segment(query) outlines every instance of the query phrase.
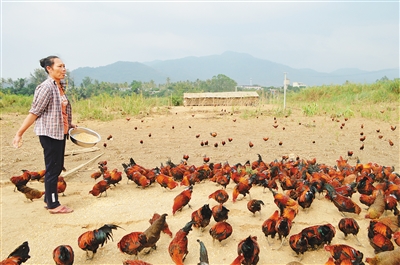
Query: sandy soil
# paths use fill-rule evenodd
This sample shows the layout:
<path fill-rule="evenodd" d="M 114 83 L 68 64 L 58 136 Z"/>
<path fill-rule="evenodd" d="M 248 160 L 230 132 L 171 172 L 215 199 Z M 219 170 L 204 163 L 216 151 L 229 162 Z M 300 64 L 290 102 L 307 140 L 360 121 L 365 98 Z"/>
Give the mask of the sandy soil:
<path fill-rule="evenodd" d="M 80 127 L 87 127 L 99 132 L 103 140 L 96 146 L 100 149 L 94 152 L 65 156 L 65 165 L 68 171 L 102 153 L 101 157 L 66 178 L 68 184 L 64 197 L 60 197 L 60 202 L 74 208 L 74 213 L 63 215 L 51 215 L 45 210 L 43 200 L 27 201 L 22 193 L 13 191 L 14 187 L 9 181 L 10 176 L 20 175 L 23 168 L 32 171 L 44 169 L 42 151 L 38 138 L 31 127 L 24 136 L 24 143 L 19 150 L 11 146 L 12 138 L 25 116 L 3 115 L 0 120 L 1 128 L 1 260 L 24 241 L 29 241 L 31 258 L 25 264 L 54 264 L 51 253 L 55 247 L 62 244 L 71 245 L 75 252 L 75 264 L 119 264 L 134 257 L 118 252 L 117 243 L 125 235 L 131 232 L 145 230 L 153 213 L 168 213 L 167 221 L 174 234 L 189 221 L 192 212 L 207 203 L 212 207 L 217 203 L 207 196 L 220 187 L 210 181 L 195 185 L 190 205 L 192 209 L 186 207 L 172 216 L 173 198 L 185 188 L 180 186 L 170 192 L 155 184 L 145 189 L 137 188 L 133 182 L 127 183 L 125 172 L 119 185 L 107 191 L 107 196 L 97 198 L 88 193 L 96 182 L 89 176 L 97 170 L 97 161 L 107 160 L 109 169 L 123 170 L 122 163 L 127 163 L 131 157 L 139 164 L 147 168 L 158 167 L 169 159 L 176 163 L 180 162 L 184 154 L 189 154 L 188 164 L 198 166 L 202 164 L 204 154 L 211 158 L 210 162 L 244 163 L 248 160 L 255 161 L 259 153 L 265 162 L 270 162 L 285 155 L 292 155 L 307 159 L 316 158 L 318 163 L 334 166 L 341 155 L 355 166 L 357 157 L 363 163 L 374 162 L 382 165 L 399 167 L 399 128 L 392 131 L 389 123 L 352 117 L 346 122 L 343 117 L 333 121 L 331 117 L 306 117 L 296 111 L 288 117 L 277 117 L 278 128 L 274 129 L 274 112 L 267 107 L 259 108 L 257 117 L 245 119 L 245 108 L 220 107 L 200 108 L 181 107 L 169 109 L 166 115 L 144 115 L 138 118 L 124 119 L 108 122 L 74 120 Z M 230 211 L 228 222 L 233 226 L 233 235 L 221 244 L 212 241 L 208 231 L 214 221 L 202 232 L 195 228 L 189 234 L 189 252 L 184 264 L 196 264 L 199 260 L 199 245 L 195 240 L 202 239 L 208 251 L 210 264 L 230 264 L 237 255 L 236 250 L 238 242 L 250 235 L 256 235 L 261 248 L 259 264 L 284 264 L 297 259 L 287 243 L 279 250 L 280 241 L 269 239 L 274 244 L 269 246 L 260 226 L 277 208 L 269 191 L 264 193 L 262 187 L 253 187 L 250 192 L 251 198 L 264 200 L 265 205 L 260 214 L 253 215 L 246 208 L 249 196 L 234 203 L 231 198 L 225 205 Z M 290 234 L 296 233 L 308 226 L 329 223 L 337 225 L 342 216 L 332 203 L 320 196 L 308 211 L 300 210 Z M 93 260 L 86 260 L 86 253 L 77 246 L 77 239 L 84 231 L 96 229 L 107 223 L 117 224 L 123 228 L 114 231 L 113 239 L 100 248 Z M 361 229 L 358 237 L 364 246 L 357 246 L 357 241 L 351 235 L 346 241 L 338 228 L 332 244 L 347 244 L 363 252 L 366 258 L 374 255 L 372 247 L 368 243 L 366 228 L 370 221 L 364 218 L 366 210 L 358 200 L 358 193 L 352 197 L 363 209 L 360 215 L 346 214 L 359 222 Z M 167 249 L 172 238 L 162 233 L 157 250 L 147 255 L 141 253 L 138 258 L 152 264 L 172 264 Z M 303 264 L 324 264 L 330 255 L 324 249 L 306 252 L 302 260 Z M 66 148 L 68 152 L 83 149 L 69 141 Z M 43 183 L 31 182 L 28 186 L 43 190 Z M 365 134 L 364 150 L 360 150 L 360 132 Z M 234 183 L 230 183 L 226 188 L 231 197 Z M 209 140 L 209 146 L 201 146 L 199 142 Z M 351 158 L 346 157 L 348 149 L 354 152 Z M 218 132 L 217 138 L 210 137 L 210 132 Z M 224 140 L 228 143 L 224 146 L 220 143 Z M 234 138 L 232 142 L 227 141 L 228 137 Z M 105 139 L 112 134 L 112 140 Z M 270 137 L 265 142 L 262 137 Z M 249 148 L 250 141 L 255 145 Z M 389 139 L 395 144 L 391 147 Z M 218 147 L 214 147 L 214 143 L 219 143 Z M 377 135 L 384 135 L 380 140 Z"/>

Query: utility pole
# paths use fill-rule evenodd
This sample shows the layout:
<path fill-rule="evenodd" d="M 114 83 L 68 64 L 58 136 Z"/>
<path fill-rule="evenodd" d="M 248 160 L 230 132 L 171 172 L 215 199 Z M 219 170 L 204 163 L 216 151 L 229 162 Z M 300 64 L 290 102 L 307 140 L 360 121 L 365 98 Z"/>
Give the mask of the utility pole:
<path fill-rule="evenodd" d="M 285 111 L 286 107 L 286 93 L 287 87 L 290 83 L 290 80 L 286 78 L 286 74 L 288 73 L 284 72 L 284 104 L 283 108 Z"/>

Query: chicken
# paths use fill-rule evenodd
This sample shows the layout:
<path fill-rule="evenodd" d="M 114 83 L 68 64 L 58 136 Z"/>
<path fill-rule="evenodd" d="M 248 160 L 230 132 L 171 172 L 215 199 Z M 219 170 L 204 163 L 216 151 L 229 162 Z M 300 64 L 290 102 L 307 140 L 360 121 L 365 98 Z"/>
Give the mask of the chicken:
<path fill-rule="evenodd" d="M 120 170 L 119 172 L 117 168 L 114 168 L 112 171 L 108 172 L 108 174 L 103 173 L 103 179 L 105 179 L 108 183 L 110 185 L 114 185 L 114 186 L 122 180 L 122 173 Z"/>
<path fill-rule="evenodd" d="M 338 194 L 330 184 L 324 183 L 324 187 L 327 191 L 326 197 L 332 201 L 333 203 L 341 213 L 346 212 L 360 214 L 361 210 L 361 208 L 353 201 L 349 198 L 342 195 Z"/>
<path fill-rule="evenodd" d="M 174 201 L 172 209 L 173 216 L 177 211 L 181 211 L 182 210 L 184 206 L 188 205 L 190 209 L 189 201 L 191 200 L 192 190 L 193 192 L 193 186 L 190 186 L 184 190 L 174 198 Z"/>
<path fill-rule="evenodd" d="M 362 264 L 363 254 L 363 253 L 357 250 L 350 246 L 342 244 L 338 244 L 334 245 L 325 245 L 325 250 L 329 252 L 335 261 L 335 262 L 347 260 L 349 260 L 352 262 L 349 264 Z"/>
<path fill-rule="evenodd" d="M 215 221 L 217 222 L 226 221 L 228 218 L 229 209 L 222 205 L 224 204 L 219 204 L 214 206 L 213 205 L 212 211 L 212 215 Z"/>
<path fill-rule="evenodd" d="M 381 190 L 378 190 L 376 197 L 373 204 L 368 208 L 368 212 L 366 216 L 365 216 L 366 218 L 375 219 L 379 218 L 384 212 L 385 210 L 385 200 L 383 194 Z"/>
<path fill-rule="evenodd" d="M 16 186 L 17 190 L 24 194 L 25 196 L 28 200 L 33 201 L 33 199 L 39 199 L 43 196 L 45 192 L 44 191 L 40 191 L 36 189 L 28 187 L 29 186 L 22 185 L 18 185 L 20 186 Z"/>
<path fill-rule="evenodd" d="M 153 265 L 149 263 L 141 260 L 127 260 L 123 262 L 123 265 Z"/>
<path fill-rule="evenodd" d="M 143 249 L 143 245 L 146 244 L 146 237 L 144 233 L 142 232 L 132 232 L 123 236 L 121 239 L 117 244 L 118 249 L 123 253 L 125 253 L 129 255 L 135 255 L 137 256 L 139 252 Z"/>
<path fill-rule="evenodd" d="M 299 205 L 304 209 L 306 209 L 310 207 L 312 203 L 315 198 L 315 194 L 317 191 L 317 190 L 313 184 L 311 187 L 304 185 L 304 189 L 300 195 L 297 200 Z"/>
<path fill-rule="evenodd" d="M 381 222 L 373 220 L 371 220 L 369 225 L 368 228 L 368 236 L 370 245 L 374 248 L 376 254 L 377 253 L 392 250 L 394 249 L 394 246 L 390 239 L 391 239 L 393 232 L 388 226 Z"/>
<path fill-rule="evenodd" d="M 171 237 L 172 237 L 172 233 L 166 221 L 165 221 L 164 225 L 162 229 L 162 232 L 170 236 Z M 152 223 L 161 217 L 158 213 L 154 213 L 152 218 L 149 220 L 150 224 L 154 224 Z"/>
<path fill-rule="evenodd" d="M 374 182 L 372 178 L 368 176 L 364 176 L 358 183 L 356 187 L 358 192 L 361 194 L 367 195 L 371 195 L 375 189 L 375 188 L 373 185 Z"/>
<path fill-rule="evenodd" d="M 101 227 L 97 229 L 90 231 L 85 232 L 78 237 L 78 245 L 82 250 L 86 251 L 87 259 L 88 259 L 92 260 L 97 251 L 99 247 L 104 245 L 109 239 L 113 240 L 112 234 L 112 230 L 115 230 L 120 227 L 116 225 L 112 224 L 106 224 Z M 89 257 L 89 251 L 92 252 L 92 257 Z"/>
<path fill-rule="evenodd" d="M 13 251 L 9 254 L 7 258 L 0 262 L 0 265 L 19 265 L 27 261 L 30 257 L 29 252 L 30 250 L 29 245 L 27 241 L 25 241 Z"/>
<path fill-rule="evenodd" d="M 227 239 L 232 234 L 233 230 L 232 226 L 229 223 L 225 222 L 218 222 L 212 226 L 209 231 L 210 234 L 213 239 L 213 241 L 214 243 L 214 240 L 218 240 L 221 244 L 222 241 Z"/>
<path fill-rule="evenodd" d="M 308 244 L 311 248 L 315 248 L 325 243 L 326 244 L 330 244 L 336 232 L 335 228 L 330 224 L 326 224 L 324 225 L 316 225 L 304 228 L 301 232 L 301 234 L 307 238 Z"/>
<path fill-rule="evenodd" d="M 198 241 L 200 246 L 200 250 L 199 263 L 196 265 L 208 265 L 209 263 L 208 255 L 207 250 L 203 242 L 198 239 L 197 238 L 197 243 Z"/>
<path fill-rule="evenodd" d="M 289 244 L 292 250 L 296 252 L 297 255 L 302 254 L 302 255 L 307 251 L 308 247 L 308 241 L 306 237 L 300 233 L 296 233 L 298 234 L 294 234 L 289 237 Z"/>
<path fill-rule="evenodd" d="M 283 245 L 284 241 L 289 234 L 292 226 L 292 221 L 289 219 L 285 217 L 279 217 L 277 221 L 276 222 L 275 229 L 277 234 L 278 234 L 280 241 L 281 239 L 281 244 L 279 248 L 277 249 L 280 249 Z"/>
<path fill-rule="evenodd" d="M 377 233 L 378 234 L 374 234 L 371 238 L 369 235 L 369 241 L 370 245 L 374 248 L 375 253 L 379 253 L 381 252 L 394 250 L 394 246 L 390 239 L 386 237 L 381 234 Z"/>
<path fill-rule="evenodd" d="M 385 210 L 393 211 L 394 215 L 398 216 L 399 215 L 399 211 L 397 207 L 398 201 L 395 195 L 391 194 L 389 194 L 385 193 L 384 197 L 385 205 Z"/>
<path fill-rule="evenodd" d="M 60 176 L 58 178 L 57 187 L 57 191 L 58 193 L 62 193 L 63 195 L 64 196 L 65 196 L 64 192 L 65 192 L 67 186 L 67 182 L 66 184 L 64 177 Z"/>
<path fill-rule="evenodd" d="M 166 222 L 166 216 L 169 214 L 164 213 L 156 220 L 151 224 L 149 228 L 146 229 L 143 233 L 145 234 L 146 238 L 146 243 L 142 245 L 145 248 L 149 248 L 156 249 L 156 244 L 157 242 L 160 238 L 161 231 L 162 231 Z"/>
<path fill-rule="evenodd" d="M 167 189 L 167 188 L 171 190 L 179 186 L 179 183 L 177 182 L 171 177 L 161 173 L 156 177 L 156 182 L 163 188 Z"/>
<path fill-rule="evenodd" d="M 30 181 L 31 177 L 31 176 L 28 170 L 22 170 L 23 173 L 22 174 L 18 176 L 14 176 L 10 177 L 10 181 L 15 185 L 14 192 L 18 186 L 26 186 L 26 184 Z"/>
<path fill-rule="evenodd" d="M 391 228 L 382 222 L 377 221 L 375 220 L 371 220 L 368 229 L 368 237 L 370 237 L 375 234 L 379 233 L 388 238 L 391 239 L 393 232 Z"/>
<path fill-rule="evenodd" d="M 168 246 L 168 251 L 171 258 L 173 262 L 177 265 L 184 265 L 183 261 L 188 253 L 188 240 L 187 236 L 192 229 L 192 224 L 194 224 L 190 221 L 181 229 L 175 234 L 175 236 Z"/>
<path fill-rule="evenodd" d="M 44 177 L 46 172 L 45 168 L 44 170 L 36 171 L 29 171 L 29 173 L 31 176 L 31 180 L 34 181 L 32 180 L 37 180 L 39 182 L 44 182 Z"/>
<path fill-rule="evenodd" d="M 249 194 L 250 196 L 250 190 L 252 186 L 252 180 L 245 177 L 242 177 L 238 183 L 234 186 L 233 193 L 232 198 L 233 196 L 233 202 L 236 202 L 237 199 L 239 194 L 242 194 L 245 198 L 246 194 Z"/>
<path fill-rule="evenodd" d="M 343 218 L 339 221 L 338 226 L 339 230 L 343 232 L 346 239 L 348 234 L 353 234 L 356 239 L 357 240 L 359 245 L 361 245 L 360 241 L 358 240 L 357 235 L 359 231 L 359 226 L 356 220 L 352 218 Z"/>
<path fill-rule="evenodd" d="M 242 254 L 244 258 L 242 262 L 243 265 L 255 265 L 258 263 L 260 250 L 259 245 L 257 241 L 257 236 L 248 236 L 247 238 L 240 241 L 237 248 L 238 255 Z"/>
<path fill-rule="evenodd" d="M 103 175 L 102 171 L 95 171 L 97 172 L 93 172 L 90 176 L 92 178 L 95 180 L 96 180 L 102 176 L 103 176 Z"/>
<path fill-rule="evenodd" d="M 400 248 L 396 248 L 395 250 L 382 252 L 377 254 L 372 258 L 367 257 L 365 261 L 370 265 L 389 265 L 400 264 Z"/>
<path fill-rule="evenodd" d="M 276 223 L 280 216 L 278 210 L 276 210 L 270 217 L 263 222 L 262 227 L 262 231 L 266 237 L 268 243 L 270 246 L 270 243 L 268 239 L 268 236 L 271 236 L 271 238 L 274 238 L 277 232 L 275 227 L 276 225 Z"/>
<path fill-rule="evenodd" d="M 74 262 L 74 252 L 71 246 L 69 245 L 58 245 L 53 251 L 53 260 L 55 261 L 56 265 L 72 265 Z"/>
<path fill-rule="evenodd" d="M 92 190 L 89 191 L 89 194 L 93 194 L 91 195 L 96 196 L 102 197 L 101 196 L 104 192 L 106 197 L 107 196 L 107 192 L 106 192 L 110 187 L 110 186 L 107 181 L 103 179 L 98 182 L 93 186 Z"/>
<path fill-rule="evenodd" d="M 251 199 L 253 200 L 248 201 L 247 205 L 247 209 L 255 215 L 256 212 L 260 212 L 260 217 L 261 215 L 261 205 L 264 205 L 264 202 L 261 200 Z"/>
<path fill-rule="evenodd" d="M 229 196 L 225 189 L 220 189 L 216 191 L 209 195 L 208 199 L 213 199 L 219 203 L 222 204 L 226 202 L 229 198 Z"/>
<path fill-rule="evenodd" d="M 209 204 L 204 204 L 202 207 L 195 211 L 191 213 L 191 221 L 193 222 L 193 226 L 197 228 L 201 228 L 203 230 L 210 222 L 212 215 L 212 211 L 209 207 Z"/>
<path fill-rule="evenodd" d="M 284 194 L 275 192 L 274 190 L 270 189 L 270 190 L 272 193 L 274 198 L 274 202 L 278 207 L 280 210 L 280 214 L 282 215 L 284 211 L 284 209 L 288 207 L 288 208 L 297 209 L 298 207 L 298 202 L 288 196 Z"/>

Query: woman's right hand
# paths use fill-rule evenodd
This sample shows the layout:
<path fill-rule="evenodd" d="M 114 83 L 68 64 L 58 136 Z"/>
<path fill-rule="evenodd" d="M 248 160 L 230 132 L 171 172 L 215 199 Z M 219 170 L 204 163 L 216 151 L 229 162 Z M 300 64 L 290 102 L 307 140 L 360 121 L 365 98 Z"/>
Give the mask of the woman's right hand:
<path fill-rule="evenodd" d="M 15 136 L 13 140 L 13 146 L 16 148 L 18 148 L 22 146 L 22 136 L 16 135 Z"/>

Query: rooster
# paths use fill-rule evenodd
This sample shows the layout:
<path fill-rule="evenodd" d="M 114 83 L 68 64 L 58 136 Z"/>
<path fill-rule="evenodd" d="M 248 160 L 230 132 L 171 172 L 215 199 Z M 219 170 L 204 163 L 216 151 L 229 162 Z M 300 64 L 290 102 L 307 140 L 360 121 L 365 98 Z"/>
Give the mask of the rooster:
<path fill-rule="evenodd" d="M 242 198 L 246 197 L 246 194 L 249 194 L 250 197 L 250 190 L 252 186 L 252 181 L 251 177 L 250 179 L 246 177 L 242 177 L 239 181 L 234 187 L 232 197 L 233 197 L 231 201 L 236 202 L 237 199 L 239 194 L 243 195 L 244 197 Z"/>
<path fill-rule="evenodd" d="M 213 199 L 219 203 L 222 204 L 226 202 L 229 198 L 229 196 L 227 192 L 223 189 L 220 189 L 216 191 L 209 195 L 208 199 Z"/>
<path fill-rule="evenodd" d="M 276 232 L 281 240 L 281 244 L 279 248 L 277 249 L 280 249 L 283 245 L 284 242 L 286 238 L 289 234 L 292 226 L 292 220 L 282 216 L 278 218 L 277 222 L 276 220 L 275 228 Z"/>
<path fill-rule="evenodd" d="M 212 215 L 215 221 L 217 222 L 226 221 L 228 218 L 229 209 L 222 205 L 224 204 L 219 204 L 214 206 L 213 205 L 212 211 Z"/>
<path fill-rule="evenodd" d="M 103 179 L 104 180 L 101 180 L 94 185 L 91 191 L 89 191 L 89 194 L 93 194 L 91 195 L 96 196 L 102 197 L 101 196 L 104 192 L 106 197 L 107 196 L 107 192 L 106 192 L 110 187 L 109 182 L 108 184 L 107 180 Z"/>
<path fill-rule="evenodd" d="M 173 236 L 171 230 L 170 230 L 168 225 L 166 221 L 165 221 L 162 231 L 163 232 L 171 237 Z M 158 213 L 154 213 L 152 218 L 149 220 L 150 224 L 152 224 L 158 219 L 161 217 Z"/>
<path fill-rule="evenodd" d="M 357 240 L 359 245 L 361 245 L 360 241 L 358 240 L 357 235 L 359 231 L 359 226 L 357 222 L 357 221 L 352 218 L 343 218 L 339 221 L 338 226 L 339 230 L 343 232 L 346 240 L 348 234 L 353 234 L 356 239 Z"/>
<path fill-rule="evenodd" d="M 307 251 L 308 247 L 308 241 L 306 237 L 300 233 L 296 233 L 298 234 L 294 234 L 289 237 L 289 244 L 293 251 L 295 251 L 297 255 L 301 254 L 302 255 Z"/>
<path fill-rule="evenodd" d="M 315 194 L 317 191 L 316 187 L 315 189 L 315 184 L 310 187 L 306 185 L 304 185 L 304 189 L 300 195 L 297 200 L 299 205 L 304 209 L 306 209 L 310 207 L 312 203 L 315 198 Z"/>
<path fill-rule="evenodd" d="M 330 253 L 335 262 L 340 262 L 345 260 L 349 260 L 352 262 L 349 264 L 362 264 L 363 254 L 363 253 L 357 250 L 350 246 L 342 244 L 337 244 L 335 245 L 326 245 L 325 244 L 324 249 Z"/>
<path fill-rule="evenodd" d="M 200 248 L 200 252 L 199 263 L 196 265 L 208 265 L 209 263 L 208 255 L 207 250 L 203 242 L 198 239 L 197 238 L 197 242 L 199 242 Z"/>
<path fill-rule="evenodd" d="M 335 227 L 330 224 L 327 224 L 323 225 L 316 225 L 304 228 L 301 232 L 302 235 L 307 238 L 308 244 L 311 248 L 315 248 L 325 243 L 326 244 L 330 244 L 336 232 Z"/>
<path fill-rule="evenodd" d="M 143 245 L 146 244 L 146 237 L 144 233 L 142 232 L 132 232 L 122 237 L 120 241 L 117 244 L 117 246 L 120 251 L 129 255 L 135 255 L 137 256 L 139 252 L 143 249 Z"/>
<path fill-rule="evenodd" d="M 14 191 L 16 190 L 18 186 L 24 186 L 30 181 L 31 177 L 31 175 L 28 170 L 22 170 L 23 173 L 22 174 L 18 176 L 14 176 L 10 177 L 10 181 L 15 185 Z"/>
<path fill-rule="evenodd" d="M 108 183 L 110 185 L 114 185 L 114 186 L 122 180 L 122 172 L 121 172 L 117 170 L 119 169 L 115 168 L 113 170 L 109 172 L 109 171 L 103 172 L 103 179 L 105 179 Z M 105 173 L 107 172 L 107 174 Z"/>
<path fill-rule="evenodd" d="M 192 229 L 192 224 L 193 224 L 190 220 L 183 228 L 178 231 L 173 239 L 170 243 L 168 247 L 168 251 L 171 258 L 173 262 L 177 265 L 184 265 L 183 261 L 188 253 L 188 240 L 187 236 Z"/>
<path fill-rule="evenodd" d="M 113 224 L 105 224 L 105 225 L 99 228 L 92 231 L 89 231 L 85 232 L 79 236 L 78 241 L 78 245 L 82 250 L 86 251 L 87 260 L 88 259 L 92 260 L 97 251 L 99 247 L 104 245 L 109 239 L 113 240 L 112 234 L 112 230 L 116 230 L 118 228 L 122 228 L 118 226 Z M 89 257 L 89 251 L 93 252 L 91 257 Z"/>
<path fill-rule="evenodd" d="M 184 206 L 188 205 L 190 209 L 189 201 L 191 200 L 192 190 L 193 192 L 193 186 L 190 186 L 184 190 L 174 198 L 174 201 L 172 209 L 173 216 L 177 211 L 181 211 Z"/>
<path fill-rule="evenodd" d="M 248 201 L 247 205 L 247 209 L 254 214 L 253 215 L 254 217 L 256 212 L 260 212 L 260 218 L 261 216 L 261 205 L 264 205 L 264 202 L 261 200 L 251 199 L 253 200 Z"/>
<path fill-rule="evenodd" d="M 201 228 L 202 232 L 206 226 L 210 223 L 210 220 L 212 216 L 212 211 L 209 207 L 209 204 L 204 204 L 202 207 L 195 211 L 191 213 L 191 221 L 193 222 L 193 226 L 197 228 Z"/>
<path fill-rule="evenodd" d="M 67 186 L 67 182 L 66 184 L 64 177 L 60 176 L 58 178 L 57 187 L 57 191 L 58 193 L 62 193 L 63 195 L 64 197 L 65 195 L 64 193 Z"/>
<path fill-rule="evenodd" d="M 53 250 L 53 260 L 55 261 L 56 265 L 72 265 L 74 262 L 74 252 L 71 246 L 69 245 L 60 245 Z"/>
<path fill-rule="evenodd" d="M 44 177 L 46 172 L 45 168 L 44 170 L 36 171 L 29 171 L 30 176 L 31 174 L 31 179 L 32 181 L 35 180 L 39 182 L 44 182 Z"/>
<path fill-rule="evenodd" d="M 25 196 L 28 200 L 33 201 L 33 199 L 39 199 L 43 196 L 45 192 L 44 191 L 40 191 L 36 189 L 28 187 L 29 186 L 22 185 L 18 185 L 20 186 L 16 186 L 17 190 L 24 194 Z"/>
<path fill-rule="evenodd" d="M 341 213 L 346 212 L 358 214 L 360 214 L 361 210 L 361 208 L 353 201 L 349 198 L 345 196 L 338 194 L 333 187 L 329 184 L 325 183 L 324 187 L 327 191 L 326 197 L 332 201 L 333 203 Z"/>
<path fill-rule="evenodd" d="M 243 265 L 255 265 L 258 263 L 260 250 L 259 245 L 257 241 L 257 236 L 248 236 L 247 238 L 240 241 L 237 248 L 238 255 L 243 255 L 244 259 L 242 262 Z"/>
<path fill-rule="evenodd" d="M 394 246 L 392 242 L 391 243 L 391 239 L 393 232 L 390 228 L 390 227 L 381 222 L 373 220 L 371 220 L 368 229 L 368 236 L 370 245 L 374 248 L 375 252 L 376 253 L 393 250 Z"/>
<path fill-rule="evenodd" d="M 174 180 L 173 178 L 161 173 L 156 177 L 156 181 L 162 188 L 167 189 L 167 188 L 171 190 L 179 186 L 179 183 Z"/>
<path fill-rule="evenodd" d="M 25 241 L 12 252 L 9 254 L 7 258 L 0 262 L 0 265 L 19 265 L 27 261 L 30 257 L 29 253 L 30 249 L 27 241 Z"/>
<path fill-rule="evenodd" d="M 263 222 L 262 227 L 262 231 L 266 237 L 268 244 L 271 245 L 268 239 L 268 236 L 271 236 L 271 238 L 274 238 L 277 232 L 275 227 L 276 225 L 276 223 L 280 216 L 278 210 L 276 210 L 270 217 Z"/>
<path fill-rule="evenodd" d="M 224 240 L 228 238 L 232 234 L 233 230 L 232 226 L 229 223 L 225 222 L 218 222 L 212 226 L 209 231 L 210 234 L 213 239 L 213 243 L 216 239 L 217 240 L 221 243 Z"/>

